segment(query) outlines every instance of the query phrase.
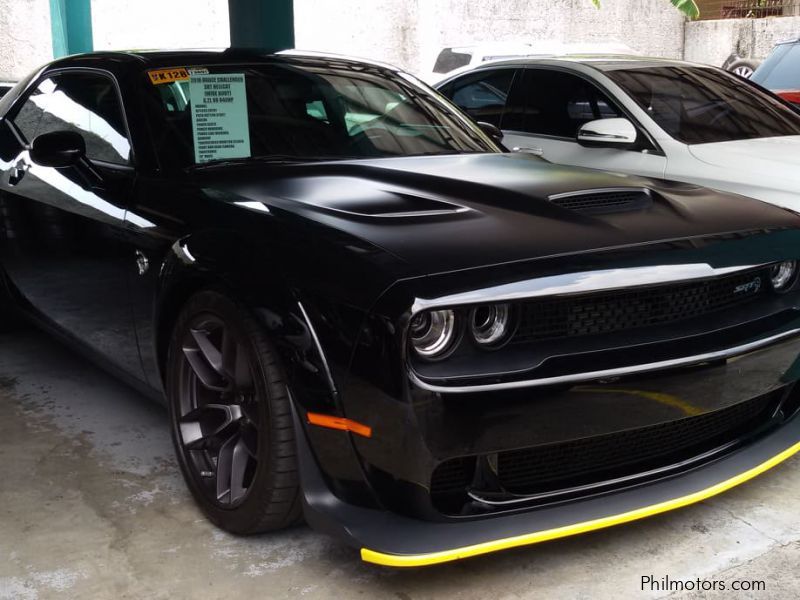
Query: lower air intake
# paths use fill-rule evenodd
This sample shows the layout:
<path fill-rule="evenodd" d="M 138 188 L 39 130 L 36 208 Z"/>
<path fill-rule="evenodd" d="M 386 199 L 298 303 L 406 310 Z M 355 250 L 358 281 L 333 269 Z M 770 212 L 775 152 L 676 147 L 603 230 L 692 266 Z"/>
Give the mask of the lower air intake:
<path fill-rule="evenodd" d="M 690 459 L 755 431 L 769 420 L 787 388 L 780 388 L 774 391 L 714 412 L 622 432 L 497 453 L 497 482 L 509 493 L 525 495 L 547 493 L 634 475 Z M 476 457 L 462 457 L 443 461 L 432 474 L 431 494 L 434 505 L 445 514 L 459 513 L 466 500 L 466 492 L 472 486 Z"/>

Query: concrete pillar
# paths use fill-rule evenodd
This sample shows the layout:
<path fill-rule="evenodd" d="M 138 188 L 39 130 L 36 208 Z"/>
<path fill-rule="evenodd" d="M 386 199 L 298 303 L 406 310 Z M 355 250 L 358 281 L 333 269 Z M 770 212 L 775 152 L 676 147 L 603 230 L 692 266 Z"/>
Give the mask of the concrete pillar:
<path fill-rule="evenodd" d="M 266 49 L 272 51 L 294 48 L 294 25 L 293 0 L 228 0 L 229 10 L 231 47 Z"/>

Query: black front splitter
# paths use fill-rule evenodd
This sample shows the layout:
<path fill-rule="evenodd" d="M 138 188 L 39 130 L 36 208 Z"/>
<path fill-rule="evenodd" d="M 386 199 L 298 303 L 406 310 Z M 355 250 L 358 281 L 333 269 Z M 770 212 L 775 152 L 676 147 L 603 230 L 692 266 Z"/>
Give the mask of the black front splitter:
<path fill-rule="evenodd" d="M 298 457 L 302 483 L 305 519 L 313 528 L 333 536 L 358 549 L 364 561 L 395 567 L 413 567 L 430 565 L 579 534 L 633 521 L 679 508 L 707 499 L 743 483 L 776 466 L 800 451 L 800 416 L 796 416 L 763 437 L 719 459 L 676 476 L 612 493 L 518 513 L 461 521 L 435 522 L 418 520 L 386 511 L 361 507 L 343 502 L 331 492 L 317 466 L 307 442 L 301 424 L 297 421 Z"/>

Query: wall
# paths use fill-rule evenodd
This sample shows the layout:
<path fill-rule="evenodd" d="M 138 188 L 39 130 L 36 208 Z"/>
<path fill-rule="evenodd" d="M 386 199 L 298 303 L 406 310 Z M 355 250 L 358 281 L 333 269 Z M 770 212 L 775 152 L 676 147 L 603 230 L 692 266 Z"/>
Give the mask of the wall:
<path fill-rule="evenodd" d="M 760 60 L 766 57 L 776 42 L 798 38 L 800 34 L 800 17 L 774 17 L 759 19 L 734 19 L 691 22 L 686 24 L 684 56 L 686 60 L 709 63 L 720 66 L 734 51 L 744 58 L 754 58 Z"/>
<path fill-rule="evenodd" d="M 95 50 L 173 48 L 223 48 L 229 46 L 228 0 L 92 0 L 92 17 Z"/>
<path fill-rule="evenodd" d="M 581 42 L 604 41 L 624 42 L 642 54 L 675 57 L 682 56 L 684 18 L 665 0 L 604 0 L 602 10 L 595 9 L 589 0 L 362 0 L 295 0 L 297 48 L 335 52 L 386 61 L 419 73 L 430 71 L 435 57 L 443 47 L 506 40 Z M 229 44 L 227 0 L 92 0 L 95 48 L 99 50 L 142 48 L 225 47 Z M 48 0 L 0 0 L 0 78 L 18 78 L 52 57 Z"/>
<path fill-rule="evenodd" d="M 412 64 L 416 59 L 416 53 L 412 47 L 416 42 L 416 35 L 413 29 L 416 24 L 416 0 L 294 0 L 296 47 L 303 50 L 317 50 L 364 57 L 400 65 Z M 430 2 L 438 0 L 422 0 Z"/>
<path fill-rule="evenodd" d="M 626 43 L 640 53 L 668 57 L 680 57 L 682 53 L 684 18 L 665 0 L 604 0 L 602 10 L 595 9 L 589 0 L 420 0 L 337 0 L 333 3 L 314 0 L 295 0 L 297 48 L 343 53 L 386 61 L 418 73 L 430 71 L 436 55 L 444 47 L 492 41 L 546 41 L 576 42 L 611 41 Z"/>
<path fill-rule="evenodd" d="M 223 48 L 229 46 L 229 33 L 227 0 L 191 0 L 175 1 L 153 0 L 92 0 L 92 13 L 95 50 L 158 48 L 205 47 Z M 53 58 L 49 0 L 0 0 L 0 80 L 16 80 Z"/>
<path fill-rule="evenodd" d="M 385 61 L 419 73 L 430 71 L 435 57 L 443 47 L 489 41 L 517 40 L 574 42 L 613 41 L 624 42 L 644 54 L 676 57 L 682 55 L 683 19 L 665 0 L 605 0 L 602 10 L 596 10 L 588 0 L 378 0 L 295 0 L 297 48 L 342 53 Z M 92 0 L 94 48 L 100 50 L 145 48 L 224 47 L 229 44 L 227 0 Z M 48 0 L 0 0 L 0 78 L 18 78 L 52 57 Z"/>
<path fill-rule="evenodd" d="M 21 78 L 36 67 L 52 59 L 52 48 L 49 4 L 49 0 L 2 0 L 0 4 L 0 80 L 15 80 Z"/>

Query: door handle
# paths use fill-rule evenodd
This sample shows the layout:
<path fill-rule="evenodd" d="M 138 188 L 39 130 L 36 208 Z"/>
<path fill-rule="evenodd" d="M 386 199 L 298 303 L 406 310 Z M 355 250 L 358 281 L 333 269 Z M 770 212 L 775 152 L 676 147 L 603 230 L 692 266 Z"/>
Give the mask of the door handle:
<path fill-rule="evenodd" d="M 23 160 L 20 160 L 12 169 L 8 179 L 8 183 L 10 186 L 14 186 L 18 184 L 23 178 L 27 172 L 30 168 L 29 164 Z"/>
<path fill-rule="evenodd" d="M 513 147 L 512 150 L 514 152 L 530 154 L 541 157 L 544 155 L 544 151 L 542 148 L 522 147 Z"/>

